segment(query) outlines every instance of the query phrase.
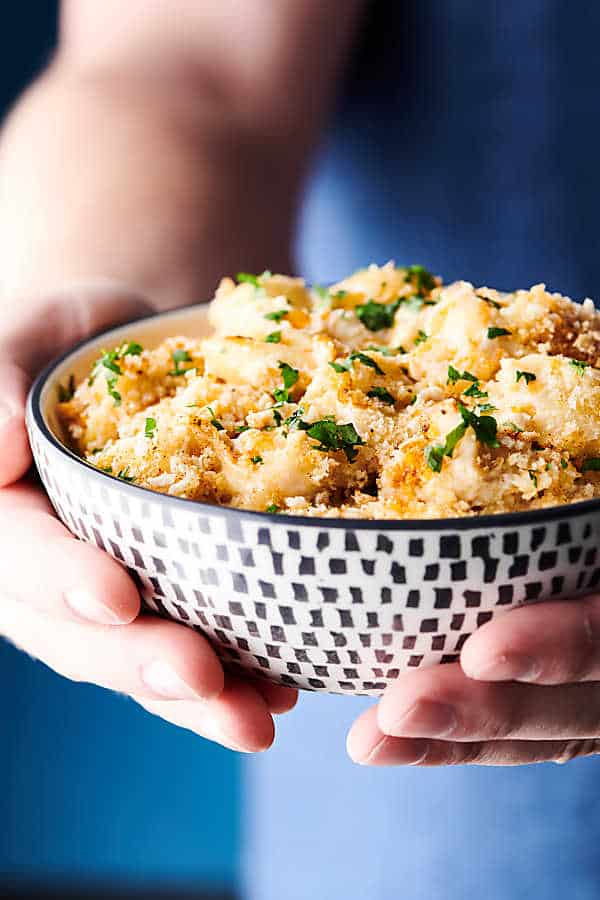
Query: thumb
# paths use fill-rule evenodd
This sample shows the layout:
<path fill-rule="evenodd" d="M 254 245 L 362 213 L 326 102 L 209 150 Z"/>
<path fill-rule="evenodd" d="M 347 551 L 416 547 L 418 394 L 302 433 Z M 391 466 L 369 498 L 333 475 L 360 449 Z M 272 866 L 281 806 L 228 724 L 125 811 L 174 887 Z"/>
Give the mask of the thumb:
<path fill-rule="evenodd" d="M 0 488 L 19 479 L 31 465 L 31 456 L 25 428 L 25 403 L 30 382 L 39 369 L 53 357 L 86 337 L 111 326 L 152 312 L 153 308 L 148 300 L 116 285 L 107 283 L 74 288 L 32 300 L 23 307 L 16 304 L 2 314 L 0 325 L 0 457 Z"/>

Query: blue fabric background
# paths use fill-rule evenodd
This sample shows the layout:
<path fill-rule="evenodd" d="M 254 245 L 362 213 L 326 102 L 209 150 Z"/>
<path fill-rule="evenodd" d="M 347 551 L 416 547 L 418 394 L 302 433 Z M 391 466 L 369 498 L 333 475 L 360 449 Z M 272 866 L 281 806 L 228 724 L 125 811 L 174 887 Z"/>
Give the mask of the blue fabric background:
<path fill-rule="evenodd" d="M 300 245 L 301 271 L 316 282 L 332 280 L 370 261 L 422 262 L 449 280 L 460 276 L 507 290 L 542 281 L 575 297 L 600 294 L 598 124 L 599 55 L 596 46 L 600 16 L 599 4 L 531 0 L 480 3 L 464 0 L 389 4 L 394 26 L 380 31 L 371 71 L 358 70 L 354 96 L 325 148 L 307 200 Z M 476 895 L 491 900 L 520 900 L 534 896 L 550 900 L 596 900 L 600 894 L 600 811 L 598 807 L 599 761 L 591 760 L 518 769 L 363 770 L 343 758 L 346 727 L 365 704 L 346 698 L 307 696 L 293 715 L 281 720 L 278 746 L 267 756 L 246 761 L 245 897 L 251 900 L 366 900 L 459 900 Z"/>

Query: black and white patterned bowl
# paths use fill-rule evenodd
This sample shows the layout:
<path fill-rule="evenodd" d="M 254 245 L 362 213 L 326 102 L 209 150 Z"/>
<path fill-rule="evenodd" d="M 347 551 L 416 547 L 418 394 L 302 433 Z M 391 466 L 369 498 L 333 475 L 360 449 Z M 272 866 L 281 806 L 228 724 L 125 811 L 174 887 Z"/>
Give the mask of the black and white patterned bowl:
<path fill-rule="evenodd" d="M 169 334 L 200 335 L 206 331 L 206 311 L 201 306 L 140 320 L 87 341 L 51 365 L 35 382 L 28 401 L 27 421 L 32 448 L 41 479 L 60 518 L 75 535 L 102 548 L 130 569 L 148 609 L 208 634 L 227 667 L 305 689 L 340 693 L 377 695 L 406 668 L 454 661 L 472 631 L 498 614 L 524 602 L 573 596 L 599 587 L 600 575 L 597 548 L 600 529 L 600 500 L 525 513 L 445 520 L 379 521 L 316 519 L 239 511 L 171 497 L 120 481 L 88 465 L 64 446 L 55 411 L 58 383 L 65 383 L 71 373 L 83 378 L 100 349 L 134 339 L 151 348 Z"/>

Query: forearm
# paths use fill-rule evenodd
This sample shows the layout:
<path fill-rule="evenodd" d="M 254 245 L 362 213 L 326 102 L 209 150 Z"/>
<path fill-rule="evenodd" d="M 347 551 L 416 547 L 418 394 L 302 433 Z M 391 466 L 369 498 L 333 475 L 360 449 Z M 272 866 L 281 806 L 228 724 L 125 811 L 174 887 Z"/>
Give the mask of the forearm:
<path fill-rule="evenodd" d="M 118 40 L 95 40 L 85 30 L 105 35 L 101 19 L 112 4 L 66 6 L 62 41 L 56 62 L 21 100 L 6 125 L 0 146 L 0 235 L 3 251 L 0 300 L 6 304 L 16 297 L 54 290 L 75 282 L 107 277 L 145 291 L 161 308 L 207 297 L 220 274 L 241 269 L 288 268 L 298 196 L 309 153 L 333 93 L 332 80 L 350 38 L 349 24 L 328 39 L 331 46 L 325 64 L 314 70 L 297 71 L 309 29 L 297 12 L 314 0 L 292 1 L 285 8 L 295 13 L 280 20 L 272 11 L 284 8 L 267 0 L 256 0 L 245 7 L 240 27 L 260 26 L 247 43 L 253 44 L 228 66 L 212 48 L 226 26 L 208 3 L 177 3 L 187 17 L 205 17 L 195 42 L 185 41 L 185 28 L 170 32 L 160 17 L 148 16 L 131 30 L 126 47 Z M 338 4 L 323 2 L 312 26 L 315 31 L 314 47 L 305 54 L 307 65 L 324 44 L 323 25 Z M 255 23 L 251 7 L 262 10 L 266 21 Z M 164 11 L 169 7 L 155 1 L 150 7 Z M 352 2 L 345 9 L 356 12 L 360 4 Z M 87 18 L 78 15 L 87 6 Z"/>
<path fill-rule="evenodd" d="M 106 278 L 125 283 L 148 293 L 162 307 L 207 297 L 219 274 L 243 267 L 287 266 L 300 175 L 300 165 L 269 166 L 268 154 L 242 143 L 242 138 L 219 134 L 218 122 L 188 121 L 143 93 L 128 94 L 124 86 L 83 81 L 57 68 L 49 71 L 25 96 L 7 124 L 0 149 L 0 235 L 2 250 L 1 295 L 4 301 L 59 289 L 75 282 Z"/>

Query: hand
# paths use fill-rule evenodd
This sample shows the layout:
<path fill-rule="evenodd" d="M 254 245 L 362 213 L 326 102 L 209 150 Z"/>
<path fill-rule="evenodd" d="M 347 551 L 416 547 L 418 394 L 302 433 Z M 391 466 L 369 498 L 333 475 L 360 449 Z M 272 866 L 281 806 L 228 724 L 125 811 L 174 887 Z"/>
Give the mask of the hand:
<path fill-rule="evenodd" d="M 354 761 L 367 765 L 517 765 L 548 761 L 561 762 L 600 753 L 600 655 L 600 597 L 592 596 L 567 602 L 550 602 L 522 607 L 484 625 L 469 638 L 462 651 L 460 663 L 428 668 L 403 676 L 387 690 L 378 705 L 371 708 L 354 723 L 348 738 L 348 752 Z"/>
<path fill-rule="evenodd" d="M 296 691 L 264 682 L 252 683 L 225 676 L 219 660 L 207 640 L 190 628 L 149 615 L 141 615 L 138 591 L 122 566 L 93 546 L 75 540 L 55 516 L 42 489 L 25 476 L 32 462 L 24 425 L 24 405 L 30 378 L 50 357 L 92 333 L 151 311 L 150 305 L 141 298 L 106 285 L 41 300 L 25 307 L 16 304 L 5 313 L 0 332 L 0 551 L 0 633 L 68 679 L 90 682 L 129 694 L 148 711 L 232 749 L 249 752 L 267 749 L 274 737 L 272 714 L 288 711 L 296 704 Z"/>

